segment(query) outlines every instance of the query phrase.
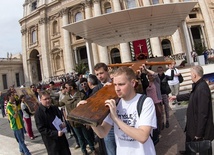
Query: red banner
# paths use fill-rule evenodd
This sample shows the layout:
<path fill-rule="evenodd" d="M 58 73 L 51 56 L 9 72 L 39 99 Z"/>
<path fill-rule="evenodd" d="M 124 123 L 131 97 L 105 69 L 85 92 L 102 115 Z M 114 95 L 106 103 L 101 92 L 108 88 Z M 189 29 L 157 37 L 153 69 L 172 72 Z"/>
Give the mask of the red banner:
<path fill-rule="evenodd" d="M 148 51 L 146 43 L 146 39 L 142 39 L 144 40 L 139 40 L 133 41 L 133 45 L 135 54 L 136 55 L 136 59 L 140 59 L 138 57 L 141 55 L 143 55 L 143 59 L 146 59 L 148 56 Z"/>

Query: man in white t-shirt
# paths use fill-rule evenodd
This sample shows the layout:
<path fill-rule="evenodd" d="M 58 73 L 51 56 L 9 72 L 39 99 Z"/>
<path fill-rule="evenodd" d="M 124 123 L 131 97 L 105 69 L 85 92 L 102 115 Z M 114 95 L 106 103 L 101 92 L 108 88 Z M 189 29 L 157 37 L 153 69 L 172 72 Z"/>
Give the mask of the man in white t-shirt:
<path fill-rule="evenodd" d="M 110 130 L 112 126 L 114 126 L 114 130 L 117 147 L 117 155 L 128 155 L 132 154 L 137 155 L 154 155 L 156 154 L 153 142 L 150 136 L 157 123 L 156 118 L 155 107 L 152 99 L 148 97 L 144 101 L 141 113 L 139 118 L 137 111 L 137 103 L 141 95 L 135 92 L 136 78 L 135 74 L 131 68 L 125 67 L 119 67 L 114 73 L 113 83 L 115 86 L 115 90 L 119 98 L 121 98 L 119 102 L 116 107 L 116 102 L 114 99 L 106 100 L 106 104 L 110 109 L 110 113 L 104 120 L 102 124 L 96 127 L 92 126 L 93 129 L 98 136 L 102 138 L 106 136 Z"/>
<path fill-rule="evenodd" d="M 178 77 L 180 74 L 179 70 L 176 68 L 175 67 L 175 62 L 172 62 L 172 63 L 168 65 L 168 69 L 169 68 L 165 73 L 165 75 L 170 76 L 172 76 L 172 71 L 174 71 L 174 78 L 172 80 L 168 80 L 169 88 L 170 86 L 172 96 L 177 96 L 179 93 L 179 89 L 180 85 Z M 173 105 L 177 103 L 177 102 L 176 100 L 173 104 L 172 102 Z"/>

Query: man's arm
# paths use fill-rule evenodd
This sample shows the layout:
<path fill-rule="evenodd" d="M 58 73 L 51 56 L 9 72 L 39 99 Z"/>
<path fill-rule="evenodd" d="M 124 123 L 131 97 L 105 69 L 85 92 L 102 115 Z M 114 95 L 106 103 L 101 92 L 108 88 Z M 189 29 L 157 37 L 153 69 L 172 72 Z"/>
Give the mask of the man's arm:
<path fill-rule="evenodd" d="M 91 127 L 96 134 L 101 138 L 104 138 L 109 132 L 112 127 L 112 126 L 104 121 L 103 122 L 102 124 L 97 126 L 98 127 L 92 126 Z"/>
<path fill-rule="evenodd" d="M 137 127 L 139 128 L 135 128 L 130 126 L 125 123 L 120 119 L 119 119 L 117 114 L 116 111 L 116 104 L 115 100 L 111 99 L 112 100 L 106 100 L 106 104 L 110 109 L 110 114 L 111 118 L 114 122 L 115 123 L 116 123 L 119 128 L 130 137 L 142 143 L 145 143 L 149 137 L 150 133 L 152 129 L 152 128 L 153 127 L 144 125 Z M 152 105 L 153 107 L 153 112 L 155 112 L 154 107 L 154 105 Z M 142 136 L 139 136 L 140 135 Z"/>

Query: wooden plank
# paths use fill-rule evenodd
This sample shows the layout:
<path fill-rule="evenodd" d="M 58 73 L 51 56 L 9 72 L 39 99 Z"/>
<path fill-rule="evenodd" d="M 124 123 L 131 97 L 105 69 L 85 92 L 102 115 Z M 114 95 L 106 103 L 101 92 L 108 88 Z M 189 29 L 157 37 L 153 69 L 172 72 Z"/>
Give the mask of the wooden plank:
<path fill-rule="evenodd" d="M 105 106 L 105 100 L 110 99 L 115 99 L 117 100 L 118 98 L 116 94 L 114 89 L 114 85 L 112 84 L 113 85 L 102 87 L 99 91 L 89 98 L 87 100 L 87 104 L 81 105 L 72 110 L 68 115 L 74 121 L 84 124 L 96 126 L 102 123 L 103 119 L 107 116 L 109 112 L 109 108 Z M 144 60 L 133 63 L 121 64 L 110 65 L 108 66 L 114 67 L 129 66 L 135 71 L 139 69 L 139 68 L 142 64 L 143 63 L 147 65 L 165 65 L 173 63 L 171 62 L 173 61 L 155 62 L 149 62 Z"/>

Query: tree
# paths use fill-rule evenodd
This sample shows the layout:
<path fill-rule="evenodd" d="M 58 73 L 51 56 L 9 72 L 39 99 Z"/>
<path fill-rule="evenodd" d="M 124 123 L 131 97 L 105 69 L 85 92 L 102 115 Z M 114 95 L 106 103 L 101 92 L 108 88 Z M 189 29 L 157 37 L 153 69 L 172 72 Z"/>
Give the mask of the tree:
<path fill-rule="evenodd" d="M 88 69 L 87 65 L 81 62 L 81 63 L 76 64 L 75 69 L 74 67 L 74 71 L 80 74 L 85 74 Z"/>
<path fill-rule="evenodd" d="M 206 48 L 202 42 L 194 42 L 194 47 L 197 54 L 198 55 L 202 55 L 203 53 L 206 49 Z"/>

